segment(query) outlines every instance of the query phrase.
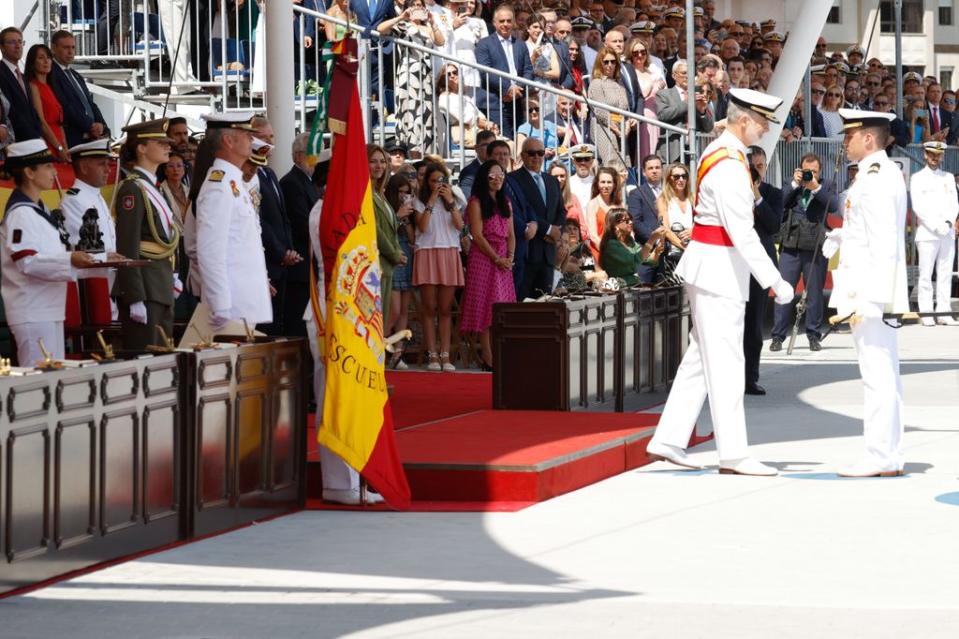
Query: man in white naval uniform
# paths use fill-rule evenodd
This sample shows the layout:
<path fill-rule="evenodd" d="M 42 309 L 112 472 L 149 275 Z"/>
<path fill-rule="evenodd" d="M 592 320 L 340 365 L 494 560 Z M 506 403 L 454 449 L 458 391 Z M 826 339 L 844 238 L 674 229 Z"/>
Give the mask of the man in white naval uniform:
<path fill-rule="evenodd" d="M 865 455 L 860 461 L 839 471 L 841 477 L 893 476 L 902 474 L 904 462 L 901 446 L 903 432 L 902 397 L 896 330 L 883 322 L 883 312 L 901 313 L 909 311 L 905 259 L 905 223 L 907 204 L 905 182 L 898 166 L 888 158 L 885 148 L 894 114 L 840 108 L 845 130 L 844 144 L 847 157 L 859 164 L 859 173 L 844 202 L 844 225 L 831 233 L 823 247 L 823 252 L 828 258 L 841 245 L 839 266 L 833 273 L 834 284 L 830 304 L 841 318 L 853 314 L 850 322 L 864 385 L 864 415 Z"/>
<path fill-rule="evenodd" d="M 79 233 L 85 213 L 92 208 L 97 212 L 99 229 L 105 252 L 111 253 L 116 251 L 116 231 L 109 205 L 102 196 L 101 189 L 108 183 L 112 159 L 116 157 L 110 149 L 110 139 L 104 138 L 74 146 L 69 150 L 73 169 L 76 177 L 73 187 L 66 192 L 61 202 L 60 208 L 64 215 L 64 223 L 70 239 L 71 246 L 76 247 L 79 240 Z M 108 278 L 107 292 L 112 290 L 116 272 L 110 270 Z M 115 302 L 110 298 L 112 320 L 118 319 L 118 310 Z"/>
<path fill-rule="evenodd" d="M 692 239 L 675 271 L 685 282 L 693 322 L 689 346 L 679 367 L 655 434 L 647 449 L 649 455 L 686 467 L 697 468 L 684 454 L 704 402 L 708 395 L 719 459 L 720 472 L 751 475 L 775 475 L 777 470 L 749 457 L 743 403 L 745 383 L 743 341 L 745 306 L 749 296 L 750 273 L 763 288 L 773 288 L 777 303 L 789 303 L 795 294 L 767 254 L 754 229 L 754 196 L 746 155 L 747 147 L 757 143 L 768 128 L 783 100 L 747 89 L 731 89 L 726 130 L 704 150 L 698 169 L 698 190 Z"/>
<path fill-rule="evenodd" d="M 231 320 L 245 320 L 251 329 L 257 324 L 272 322 L 272 308 L 258 217 L 250 195 L 244 184 L 242 168 L 252 153 L 252 113 L 228 113 L 205 116 L 207 127 L 206 142 L 216 157 L 198 193 L 195 208 L 196 259 L 201 283 L 201 299 L 210 309 L 209 325 L 215 330 L 221 329 Z"/>
<path fill-rule="evenodd" d="M 926 167 L 911 176 L 909 189 L 913 210 L 918 218 L 915 239 L 919 259 L 918 294 L 919 312 L 951 313 L 952 267 L 956 249 L 956 225 L 959 214 L 959 200 L 954 176 L 940 168 L 946 147 L 946 143 L 939 141 L 924 142 Z M 923 325 L 932 326 L 937 322 L 946 325 L 959 325 L 957 321 L 950 317 L 922 318 Z M 932 277 L 935 270 L 937 279 L 935 305 L 934 307 Z"/>
<path fill-rule="evenodd" d="M 326 318 L 325 279 L 319 231 L 323 200 L 319 199 L 310 212 L 308 224 L 313 260 L 310 266 L 316 274 L 315 290 L 316 308 L 315 310 L 312 299 L 303 316 L 313 358 L 314 372 L 313 380 L 316 405 L 315 415 L 322 416 L 325 391 L 325 365 L 323 355 L 320 350 L 323 342 L 322 334 L 318 329 L 315 315 L 319 313 L 319 321 L 324 323 Z M 323 490 L 322 498 L 327 501 L 357 506 L 361 501 L 360 480 L 359 473 L 348 465 L 337 455 L 324 446 L 320 445 L 320 454 Z M 368 491 L 366 495 L 366 504 L 382 503 L 383 499 L 378 493 Z"/>

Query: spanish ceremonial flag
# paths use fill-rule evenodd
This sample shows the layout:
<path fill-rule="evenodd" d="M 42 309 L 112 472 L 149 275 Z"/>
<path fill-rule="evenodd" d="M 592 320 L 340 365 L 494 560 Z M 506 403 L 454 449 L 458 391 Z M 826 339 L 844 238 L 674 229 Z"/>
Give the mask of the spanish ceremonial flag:
<path fill-rule="evenodd" d="M 338 58 L 334 86 L 348 95 L 345 131 L 335 133 L 331 163 L 319 230 L 324 265 L 327 309 L 323 339 L 327 375 L 323 413 L 318 440 L 360 473 L 391 507 L 404 510 L 410 506 L 410 491 L 397 451 L 384 371 L 385 359 L 379 266 L 371 185 L 366 152 L 364 129 L 355 75 L 355 57 L 351 64 L 348 54 Z M 331 105 L 330 119 L 338 116 Z"/>

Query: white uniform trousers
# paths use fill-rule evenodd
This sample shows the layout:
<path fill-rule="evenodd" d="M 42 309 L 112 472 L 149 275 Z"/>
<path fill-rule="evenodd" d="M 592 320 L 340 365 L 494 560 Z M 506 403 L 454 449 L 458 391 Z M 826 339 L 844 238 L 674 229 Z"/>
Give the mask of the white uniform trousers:
<path fill-rule="evenodd" d="M 745 302 L 708 293 L 687 283 L 685 287 L 691 308 L 692 326 L 689 345 L 676 374 L 653 441 L 686 449 L 705 400 L 708 395 L 716 443 L 720 461 L 733 461 L 748 457 L 743 399 L 744 395 L 744 355 L 742 345 L 743 341 Z"/>
<path fill-rule="evenodd" d="M 918 306 L 920 312 L 951 312 L 952 267 L 956 249 L 956 237 L 951 233 L 937 240 L 916 242 L 919 261 L 919 273 L 917 287 Z M 935 291 L 935 307 L 933 301 L 933 292 L 932 277 L 935 269 L 937 280 Z"/>
<path fill-rule="evenodd" d="M 886 470 L 897 470 L 903 467 L 902 439 L 904 430 L 902 417 L 903 405 L 903 391 L 900 376 L 896 329 L 886 325 L 880 318 L 865 319 L 851 331 L 857 351 L 860 371 L 864 386 L 864 433 L 867 456 Z"/>
<path fill-rule="evenodd" d="M 37 361 L 44 359 L 38 340 L 42 338 L 45 347 L 54 359 L 65 359 L 65 345 L 64 322 L 58 322 L 32 322 L 9 325 L 17 344 L 18 365 L 22 367 L 34 367 Z"/>
<path fill-rule="evenodd" d="M 190 68 L 192 44 L 190 30 L 190 15 L 184 24 L 184 13 L 189 10 L 189 3 L 185 0 L 169 0 L 158 4 L 160 11 L 159 16 L 166 43 L 168 58 L 168 64 L 172 63 L 176 55 L 176 62 L 173 66 L 172 72 L 174 84 L 173 93 L 185 90 L 191 90 L 193 87 L 177 87 L 176 84 L 197 82 Z M 179 53 L 177 54 L 178 40 L 179 42 Z M 171 72 L 167 67 L 166 72 Z"/>
<path fill-rule="evenodd" d="M 322 483 L 323 488 L 329 490 L 359 490 L 360 482 L 359 474 L 337 455 L 321 444 L 319 448 L 320 455 Z M 325 386 L 325 367 L 319 355 L 316 343 L 317 338 L 315 324 L 311 318 L 306 323 L 308 337 L 313 352 L 314 370 L 314 392 L 316 404 L 316 419 L 318 424 L 323 414 Z"/>

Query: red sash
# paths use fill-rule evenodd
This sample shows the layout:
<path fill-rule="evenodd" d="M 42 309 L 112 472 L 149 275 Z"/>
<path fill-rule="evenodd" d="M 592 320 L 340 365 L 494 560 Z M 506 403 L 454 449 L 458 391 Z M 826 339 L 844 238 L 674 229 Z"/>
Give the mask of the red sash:
<path fill-rule="evenodd" d="M 698 224 L 694 224 L 691 236 L 691 240 L 707 244 L 730 247 L 735 246 L 724 227 L 718 226 L 710 226 Z"/>
<path fill-rule="evenodd" d="M 730 159 L 736 160 L 748 169 L 745 156 L 740 152 L 731 153 L 727 147 L 721 147 L 703 158 L 700 163 L 697 173 L 697 191 L 694 209 L 694 218 L 696 214 L 695 206 L 698 206 L 699 192 L 704 179 L 711 169 L 723 160 Z M 730 247 L 734 246 L 732 241 L 724 227 L 694 224 L 691 239 L 702 243 Z"/>

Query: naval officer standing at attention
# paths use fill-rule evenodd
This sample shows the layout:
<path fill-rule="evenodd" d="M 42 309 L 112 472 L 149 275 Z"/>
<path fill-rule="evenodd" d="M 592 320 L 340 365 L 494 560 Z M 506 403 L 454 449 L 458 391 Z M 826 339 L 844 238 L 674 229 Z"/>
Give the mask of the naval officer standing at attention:
<path fill-rule="evenodd" d="M 864 432 L 866 449 L 862 460 L 840 470 L 838 474 L 844 477 L 896 476 L 902 474 L 904 463 L 901 442 L 903 433 L 902 396 L 896 330 L 883 321 L 883 312 L 902 313 L 909 311 L 905 259 L 905 224 L 907 205 L 905 182 L 898 165 L 890 160 L 885 151 L 894 114 L 846 109 L 839 109 L 844 124 L 846 156 L 861 169 L 843 204 L 844 216 L 843 228 L 830 232 L 823 247 L 823 254 L 830 258 L 841 244 L 839 267 L 833 272 L 833 287 L 830 302 L 841 318 L 853 314 L 850 321 L 864 387 Z"/>
<path fill-rule="evenodd" d="M 940 168 L 947 145 L 939 140 L 924 143 L 926 167 L 911 176 L 909 192 L 912 198 L 912 207 L 918 219 L 915 240 L 919 259 L 918 294 L 919 312 L 951 313 L 952 266 L 955 257 L 957 216 L 959 216 L 959 199 L 954 175 Z M 944 325 L 959 325 L 955 319 L 944 316 L 936 319 L 923 317 L 922 324 L 926 326 L 934 326 L 937 322 Z M 936 297 L 934 307 L 932 277 L 935 270 L 937 281 L 935 289 Z"/>
<path fill-rule="evenodd" d="M 135 165 L 118 188 L 114 203 L 117 251 L 130 259 L 145 259 L 151 262 L 142 268 L 123 268 L 117 274 L 112 292 L 117 301 L 122 330 L 122 345 L 125 350 L 142 351 L 148 346 L 163 343 L 157 327 L 161 327 L 169 339 L 173 337 L 173 304 L 182 287 L 174 269 L 174 262 L 181 234 L 174 213 L 157 185 L 157 168 L 168 160 L 172 141 L 167 135 L 168 121 L 164 118 L 126 126 L 123 130 L 127 135 L 120 152 L 121 163 L 131 162 Z"/>
<path fill-rule="evenodd" d="M 251 158 L 253 141 L 252 113 L 221 113 L 204 116 L 207 126 L 204 143 L 215 158 L 205 176 L 191 211 L 195 218 L 187 227 L 192 233 L 195 226 L 195 242 L 188 239 L 188 246 L 194 243 L 202 301 L 209 309 L 208 324 L 215 330 L 220 330 L 231 320 L 245 320 L 251 330 L 256 324 L 272 322 L 272 307 L 259 219 L 253 201 L 244 185 L 242 167 Z"/>
<path fill-rule="evenodd" d="M 749 456 L 743 404 L 745 382 L 743 342 L 745 305 L 749 297 L 750 273 L 762 288 L 773 288 L 778 304 L 791 302 L 795 291 L 782 277 L 760 241 L 754 228 L 754 194 L 745 152 L 766 133 L 782 100 L 756 91 L 731 88 L 726 130 L 704 150 L 698 169 L 698 190 L 691 241 L 675 271 L 684 280 L 692 317 L 691 341 L 677 372 L 655 434 L 647 449 L 650 455 L 688 468 L 699 468 L 687 458 L 685 451 L 707 395 L 709 400 L 719 459 L 720 472 L 750 475 L 774 475 L 778 472 Z"/>

